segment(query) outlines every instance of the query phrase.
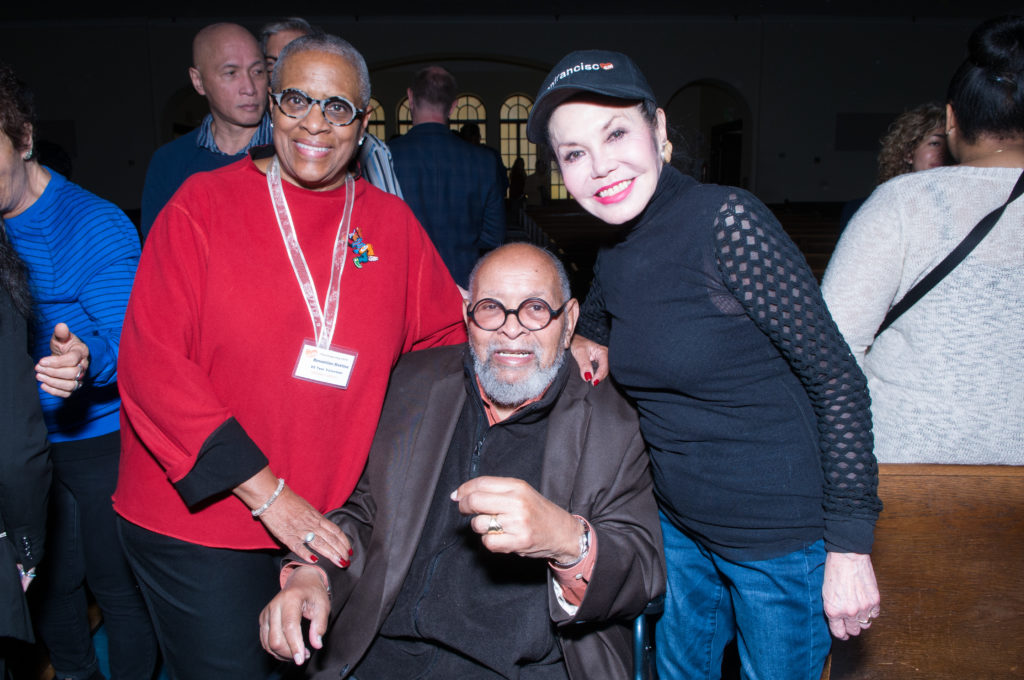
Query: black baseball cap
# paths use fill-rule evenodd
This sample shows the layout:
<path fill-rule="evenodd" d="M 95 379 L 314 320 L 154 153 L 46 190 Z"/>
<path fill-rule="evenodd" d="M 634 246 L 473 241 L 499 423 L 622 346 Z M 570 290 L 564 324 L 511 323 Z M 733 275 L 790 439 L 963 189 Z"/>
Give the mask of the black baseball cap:
<path fill-rule="evenodd" d="M 640 70 L 629 57 L 621 53 L 604 50 L 581 50 L 570 53 L 559 62 L 546 77 L 538 93 L 527 123 L 527 138 L 534 143 L 545 142 L 548 119 L 555 108 L 569 98 L 579 93 L 591 93 L 619 99 L 656 102 L 653 92 Z"/>

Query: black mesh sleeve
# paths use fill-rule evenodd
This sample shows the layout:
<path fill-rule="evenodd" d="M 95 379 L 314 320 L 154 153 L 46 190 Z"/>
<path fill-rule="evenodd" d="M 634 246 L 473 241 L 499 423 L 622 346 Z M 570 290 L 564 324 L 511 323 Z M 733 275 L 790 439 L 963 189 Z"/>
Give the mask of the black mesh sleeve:
<path fill-rule="evenodd" d="M 718 266 L 724 282 L 757 326 L 765 333 L 785 358 L 805 388 L 817 418 L 824 480 L 825 542 L 830 551 L 870 553 L 874 523 L 882 507 L 877 495 L 877 465 L 873 452 L 869 395 L 865 378 L 827 310 L 816 281 L 802 254 L 767 208 L 749 193 L 737 190 L 727 196 L 716 217 L 714 235 Z"/>

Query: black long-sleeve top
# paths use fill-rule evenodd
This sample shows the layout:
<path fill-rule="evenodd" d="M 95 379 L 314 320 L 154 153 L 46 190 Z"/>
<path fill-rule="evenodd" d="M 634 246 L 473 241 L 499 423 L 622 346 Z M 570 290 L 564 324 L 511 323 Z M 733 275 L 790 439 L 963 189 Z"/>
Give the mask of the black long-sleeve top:
<path fill-rule="evenodd" d="M 809 266 L 768 209 L 755 196 L 736 188 L 700 184 L 667 166 L 647 207 L 624 231 L 620 241 L 599 253 L 593 286 L 584 303 L 578 333 L 609 346 L 611 375 L 637 405 L 642 432 L 650 449 L 658 504 L 671 521 L 717 553 L 731 559 L 750 561 L 784 555 L 823 537 L 830 551 L 869 553 L 880 508 L 866 381 L 828 312 Z"/>
<path fill-rule="evenodd" d="M 51 473 L 47 433 L 38 396 L 33 362 L 28 350 L 27 322 L 16 309 L 6 289 L 0 287 L 0 413 L 0 533 L 7 532 L 0 540 L 11 541 L 18 561 L 26 570 L 37 565 L 43 556 L 46 512 Z"/>

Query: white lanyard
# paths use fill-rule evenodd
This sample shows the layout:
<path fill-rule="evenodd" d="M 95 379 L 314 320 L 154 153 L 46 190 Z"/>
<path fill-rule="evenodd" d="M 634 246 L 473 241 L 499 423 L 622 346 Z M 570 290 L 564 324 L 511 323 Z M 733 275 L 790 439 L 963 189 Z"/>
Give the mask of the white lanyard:
<path fill-rule="evenodd" d="M 314 337 L 318 348 L 328 349 L 334 334 L 339 306 L 341 278 L 347 257 L 346 252 L 350 221 L 354 200 L 354 182 L 350 174 L 345 179 L 345 206 L 342 219 L 339 225 L 332 256 L 331 277 L 323 309 L 321 309 L 312 276 L 297 237 L 283 190 L 278 159 L 275 155 L 267 171 L 268 188 L 283 240 L 296 277 L 306 301 L 314 329 Z"/>

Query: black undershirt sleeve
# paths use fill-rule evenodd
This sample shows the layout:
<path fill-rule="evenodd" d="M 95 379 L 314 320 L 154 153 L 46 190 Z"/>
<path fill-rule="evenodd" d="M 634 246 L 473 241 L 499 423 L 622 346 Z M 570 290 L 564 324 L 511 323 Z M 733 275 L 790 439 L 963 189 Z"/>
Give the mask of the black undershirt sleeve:
<path fill-rule="evenodd" d="M 205 440 L 195 464 L 188 474 L 173 485 L 188 506 L 192 507 L 214 497 L 229 493 L 237 486 L 257 473 L 268 464 L 267 458 L 234 418 L 228 418 Z"/>

